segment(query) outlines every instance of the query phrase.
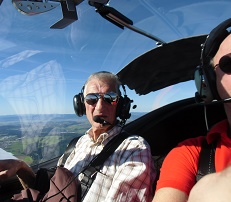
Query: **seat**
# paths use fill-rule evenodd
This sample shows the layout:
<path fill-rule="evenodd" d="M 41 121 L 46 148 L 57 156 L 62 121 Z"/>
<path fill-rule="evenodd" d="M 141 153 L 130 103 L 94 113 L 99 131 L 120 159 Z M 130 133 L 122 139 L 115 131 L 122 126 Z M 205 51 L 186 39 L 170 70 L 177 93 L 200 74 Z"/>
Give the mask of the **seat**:
<path fill-rule="evenodd" d="M 176 146 L 180 142 L 186 139 L 195 137 L 205 135 L 207 134 L 207 130 L 205 118 L 205 108 L 206 110 L 208 127 L 210 128 L 218 122 L 226 118 L 226 116 L 223 105 L 222 103 L 217 103 L 206 105 L 206 109 L 203 104 L 197 104 L 193 98 L 189 98 L 184 100 L 178 101 L 165 106 L 151 112 L 126 125 L 125 128 L 128 132 L 140 135 L 146 139 L 150 145 L 154 161 L 154 165 L 157 173 L 157 177 L 153 185 L 155 190 L 156 183 L 159 177 L 160 169 L 162 165 L 163 160 L 170 150 Z"/>
<path fill-rule="evenodd" d="M 194 98 L 189 98 L 184 100 L 178 101 L 162 107 L 149 113 L 126 125 L 125 129 L 129 132 L 140 135 L 146 139 L 150 145 L 152 151 L 152 155 L 155 156 L 163 155 L 167 153 L 180 142 L 188 138 L 197 137 L 197 136 L 206 135 L 207 133 L 204 110 L 204 105 L 195 103 Z M 223 105 L 222 103 L 215 103 L 206 106 L 208 124 L 210 128 L 215 124 L 220 121 L 226 118 L 226 116 Z"/>

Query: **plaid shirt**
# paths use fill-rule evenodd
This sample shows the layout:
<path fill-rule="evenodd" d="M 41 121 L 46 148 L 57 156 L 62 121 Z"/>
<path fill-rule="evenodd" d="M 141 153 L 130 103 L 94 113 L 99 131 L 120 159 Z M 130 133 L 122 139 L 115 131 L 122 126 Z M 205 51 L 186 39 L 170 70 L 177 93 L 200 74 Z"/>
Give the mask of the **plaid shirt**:
<path fill-rule="evenodd" d="M 131 201 L 134 202 L 143 201 L 145 202 L 152 201 L 153 195 L 153 189 L 152 187 L 155 176 L 154 166 L 149 145 L 141 136 L 131 135 L 121 143 L 119 147 L 115 151 L 103 164 L 101 170 L 97 174 L 95 179 L 92 185 L 84 199 L 84 202 L 101 202 L 122 201 L 127 202 Z M 102 151 L 103 147 L 116 135 L 120 134 L 121 128 L 122 127 L 116 126 L 109 131 L 100 135 L 95 143 L 89 134 L 90 128 L 85 135 L 81 137 L 77 143 L 75 148 L 68 158 L 65 164 L 65 167 L 73 172 L 73 173 L 78 174 L 81 170 L 84 167 L 98 154 Z M 81 180 L 81 175 L 79 175 L 79 180 Z"/>

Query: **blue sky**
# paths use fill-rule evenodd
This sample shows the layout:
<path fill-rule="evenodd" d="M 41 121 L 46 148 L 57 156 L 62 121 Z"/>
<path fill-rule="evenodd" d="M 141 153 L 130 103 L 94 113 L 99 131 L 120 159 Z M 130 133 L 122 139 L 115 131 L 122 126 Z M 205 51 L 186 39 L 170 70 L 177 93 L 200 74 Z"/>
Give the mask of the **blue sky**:
<path fill-rule="evenodd" d="M 84 2 L 77 7 L 78 20 L 69 26 L 61 30 L 55 28 L 55 30 L 48 28 L 57 21 L 62 18 L 62 15 L 60 7 L 48 12 L 42 14 L 31 16 L 27 16 L 20 13 L 13 7 L 11 1 L 5 0 L 0 7 L 0 20 L 1 24 L 0 33 L 0 82 L 1 86 L 0 93 L 1 115 L 9 114 L 50 113 L 74 113 L 72 103 L 72 99 L 75 94 L 79 93 L 87 77 L 93 72 L 102 70 L 106 70 L 116 73 L 135 58 L 149 50 L 156 47 L 156 42 L 146 37 L 130 31 L 126 28 L 123 30 L 113 25 L 105 20 L 95 12 L 94 8 Z M 217 24 L 227 18 L 230 14 L 231 5 L 229 1 L 198 2 L 192 3 L 189 7 L 185 4 L 178 8 L 171 9 L 171 2 L 166 7 L 164 12 L 160 10 L 161 6 L 155 8 L 154 1 L 138 1 L 130 2 L 130 1 L 116 1 L 111 1 L 110 5 L 115 7 L 121 12 L 132 18 L 135 26 L 145 30 L 157 36 L 167 42 L 192 35 L 196 35 L 208 33 L 214 26 L 212 24 Z M 190 97 L 194 96 L 195 88 L 193 81 L 166 88 L 162 91 L 158 91 L 149 95 L 141 96 L 136 95 L 134 91 L 127 90 L 128 96 L 134 100 L 134 104 L 138 106 L 134 111 L 150 111 L 170 102 L 186 97 Z"/>

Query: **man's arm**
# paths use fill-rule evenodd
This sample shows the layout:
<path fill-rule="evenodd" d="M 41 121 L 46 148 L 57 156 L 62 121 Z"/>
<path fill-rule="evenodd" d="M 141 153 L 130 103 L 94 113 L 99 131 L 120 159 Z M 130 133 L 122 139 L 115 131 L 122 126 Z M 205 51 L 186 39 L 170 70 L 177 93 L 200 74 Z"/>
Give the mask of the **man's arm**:
<path fill-rule="evenodd" d="M 113 178 L 112 184 L 108 192 L 107 197 L 105 201 L 113 201 L 113 200 L 133 202 L 134 201 L 142 201 L 151 202 L 153 197 L 153 183 L 156 176 L 153 160 L 151 154 L 150 148 L 146 144 L 140 136 L 136 141 L 135 137 L 131 140 L 125 140 L 123 147 L 124 148 L 120 148 L 122 158 L 115 164 L 118 166 L 115 174 Z"/>
<path fill-rule="evenodd" d="M 16 175 L 18 175 L 17 176 L 22 184 L 22 185 L 24 188 L 33 187 L 34 185 L 35 179 L 35 175 L 32 169 L 23 161 L 15 159 L 9 159 L 5 160 L 1 160 L 0 163 L 0 180 L 5 180 Z"/>
<path fill-rule="evenodd" d="M 198 137 L 200 138 L 188 139 L 181 143 L 176 147 L 171 150 L 165 158 L 160 171 L 160 176 L 158 182 L 157 180 L 156 192 L 154 197 L 153 202 L 183 202 L 187 201 L 188 196 L 191 189 L 195 183 L 198 164 L 198 160 L 200 151 L 200 147 L 201 143 L 203 137 Z"/>
<path fill-rule="evenodd" d="M 186 202 L 188 197 L 185 193 L 177 189 L 168 187 L 166 188 L 162 188 L 158 190 L 155 194 L 154 198 L 152 202 Z"/>

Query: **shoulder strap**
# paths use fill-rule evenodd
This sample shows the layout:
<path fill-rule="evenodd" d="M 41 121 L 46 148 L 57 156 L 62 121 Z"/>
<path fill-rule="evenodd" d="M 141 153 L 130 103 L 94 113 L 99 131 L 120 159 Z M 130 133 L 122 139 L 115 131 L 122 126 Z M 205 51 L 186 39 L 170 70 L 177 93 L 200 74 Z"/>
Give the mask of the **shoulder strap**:
<path fill-rule="evenodd" d="M 101 166 L 104 161 L 110 156 L 111 156 L 118 147 L 127 137 L 131 135 L 130 133 L 126 132 L 122 132 L 122 133 L 118 135 L 112 139 L 106 144 L 101 152 L 90 162 L 88 166 L 97 167 L 97 166 Z"/>
<path fill-rule="evenodd" d="M 75 147 L 76 144 L 78 140 L 81 136 L 77 137 L 71 140 L 71 141 L 68 145 L 64 153 L 60 166 L 63 167 L 68 157 L 71 153 Z"/>
<path fill-rule="evenodd" d="M 216 172 L 215 167 L 215 157 L 216 141 L 210 144 L 208 144 L 206 139 L 204 139 L 201 146 L 201 151 L 199 157 L 198 169 L 196 177 L 196 182 L 198 182 L 201 178 L 207 174 Z"/>
<path fill-rule="evenodd" d="M 81 199 L 83 200 L 91 186 L 96 176 L 97 172 L 99 172 L 100 167 L 102 166 L 104 162 L 116 149 L 127 137 L 132 135 L 126 132 L 122 132 L 122 133 L 118 135 L 112 139 L 106 144 L 101 152 L 79 173 L 82 173 L 84 176 L 82 180 L 81 181 L 81 191 L 82 189 L 81 195 Z"/>

